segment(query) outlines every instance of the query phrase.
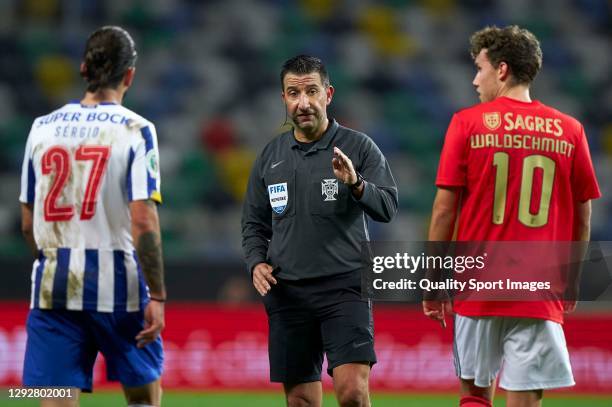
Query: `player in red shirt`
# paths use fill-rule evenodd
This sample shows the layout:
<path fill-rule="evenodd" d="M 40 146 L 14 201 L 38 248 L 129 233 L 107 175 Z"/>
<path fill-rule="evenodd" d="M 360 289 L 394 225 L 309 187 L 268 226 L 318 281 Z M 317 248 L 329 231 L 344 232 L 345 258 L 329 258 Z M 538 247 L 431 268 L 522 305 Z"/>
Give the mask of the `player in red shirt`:
<path fill-rule="evenodd" d="M 436 182 L 438 189 L 433 208 L 428 240 L 435 241 L 457 240 L 462 241 L 589 241 L 590 232 L 591 200 L 600 196 L 584 129 L 577 120 L 531 98 L 529 87 L 541 67 L 542 55 L 538 40 L 532 33 L 515 25 L 502 28 L 488 27 L 473 34 L 470 41 L 477 72 L 473 82 L 482 103 L 460 111 L 453 116 L 446 135 Z M 504 369 L 500 378 L 500 386 L 508 391 L 507 406 L 541 406 L 543 389 L 570 386 L 574 383 L 562 326 L 564 308 L 560 301 L 522 302 L 518 301 L 456 302 L 452 306 L 455 315 L 455 366 L 461 382 L 461 406 L 492 406 L 495 379 L 504 360 Z M 451 308 L 451 302 L 423 301 L 424 315 L 442 322 Z"/>

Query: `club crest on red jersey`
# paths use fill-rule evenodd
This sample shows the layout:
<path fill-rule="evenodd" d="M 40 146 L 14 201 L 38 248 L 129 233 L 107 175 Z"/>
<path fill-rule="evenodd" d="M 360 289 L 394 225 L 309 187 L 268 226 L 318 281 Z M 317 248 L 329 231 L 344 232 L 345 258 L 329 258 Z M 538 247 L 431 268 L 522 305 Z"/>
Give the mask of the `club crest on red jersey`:
<path fill-rule="evenodd" d="M 496 130 L 501 124 L 501 114 L 498 112 L 488 112 L 483 114 L 483 122 L 485 126 L 486 127 L 490 130 Z"/>

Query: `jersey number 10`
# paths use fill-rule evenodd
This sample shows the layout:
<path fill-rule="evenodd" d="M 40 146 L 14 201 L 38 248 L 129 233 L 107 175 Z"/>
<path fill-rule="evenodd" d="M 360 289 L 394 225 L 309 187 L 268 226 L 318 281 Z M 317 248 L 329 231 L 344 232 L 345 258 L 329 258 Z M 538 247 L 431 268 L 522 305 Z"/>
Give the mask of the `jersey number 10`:
<path fill-rule="evenodd" d="M 53 146 L 46 151 L 42 157 L 42 175 L 48 175 L 55 172 L 55 177 L 44 202 L 44 221 L 69 221 L 74 215 L 74 205 L 59 206 L 57 201 L 71 175 L 71 161 L 70 153 L 64 146 Z M 111 148 L 107 146 L 81 145 L 75 152 L 75 161 L 93 161 L 85 190 L 80 218 L 82 220 L 90 220 L 95 214 L 96 204 L 102 178 L 106 170 Z"/>
<path fill-rule="evenodd" d="M 539 155 L 531 155 L 524 158 L 522 168 L 522 172 L 518 214 L 518 218 L 521 223 L 528 227 L 540 227 L 547 224 L 548 220 L 551 197 L 556 165 L 555 161 L 545 156 Z M 505 152 L 498 152 L 494 154 L 493 164 L 496 168 L 495 190 L 492 220 L 494 224 L 499 225 L 503 224 L 504 220 L 507 196 L 507 190 L 509 159 L 509 154 Z M 540 204 L 536 214 L 532 214 L 530 210 L 535 168 L 540 168 L 543 172 Z"/>

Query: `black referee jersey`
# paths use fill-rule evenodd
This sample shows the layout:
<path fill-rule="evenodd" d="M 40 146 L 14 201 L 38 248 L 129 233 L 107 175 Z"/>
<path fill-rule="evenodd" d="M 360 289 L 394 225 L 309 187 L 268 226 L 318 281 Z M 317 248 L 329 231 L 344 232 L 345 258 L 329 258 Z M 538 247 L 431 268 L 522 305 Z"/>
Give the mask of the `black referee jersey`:
<path fill-rule="evenodd" d="M 398 193 L 396 184 L 387 161 L 376 145 L 367 135 L 339 125 L 335 120 L 331 120 L 327 130 L 319 140 L 304 146 L 296 141 L 292 130 L 280 135 L 267 144 L 256 160 L 250 175 L 242 216 L 242 243 L 249 272 L 260 262 L 271 264 L 275 269 L 275 275 L 283 279 L 296 280 L 358 271 L 361 267 L 361 243 L 368 240 L 368 217 L 376 221 L 389 222 L 397 212 Z M 363 177 L 365 184 L 362 199 L 356 200 L 348 187 L 338 180 L 333 173 L 332 162 L 334 145 L 341 149 L 352 161 L 355 169 Z"/>

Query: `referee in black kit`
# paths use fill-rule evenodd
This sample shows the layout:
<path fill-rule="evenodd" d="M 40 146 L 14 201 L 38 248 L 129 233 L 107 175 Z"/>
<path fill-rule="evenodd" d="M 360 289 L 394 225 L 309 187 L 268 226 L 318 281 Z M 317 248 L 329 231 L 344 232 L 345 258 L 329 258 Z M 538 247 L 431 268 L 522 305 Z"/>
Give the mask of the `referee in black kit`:
<path fill-rule="evenodd" d="M 368 240 L 367 217 L 379 222 L 390 222 L 397 210 L 398 200 L 397 188 L 386 159 L 368 135 L 340 126 L 334 119 L 328 119 L 326 109 L 331 102 L 334 91 L 322 61 L 316 57 L 300 55 L 286 61 L 281 70 L 282 97 L 294 129 L 273 139 L 258 156 L 250 175 L 242 220 L 243 249 L 254 286 L 263 297 L 269 320 L 269 352 L 271 381 L 283 383 L 288 406 L 320 406 L 322 402 L 321 371 L 324 351 L 328 360 L 328 373 L 333 376 L 335 392 L 340 406 L 369 406 L 368 378 L 371 366 L 376 362 L 373 338 L 373 322 L 370 302 L 361 298 L 361 243 Z"/>

